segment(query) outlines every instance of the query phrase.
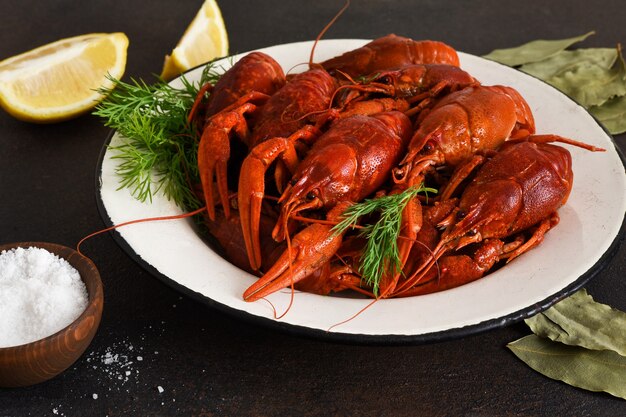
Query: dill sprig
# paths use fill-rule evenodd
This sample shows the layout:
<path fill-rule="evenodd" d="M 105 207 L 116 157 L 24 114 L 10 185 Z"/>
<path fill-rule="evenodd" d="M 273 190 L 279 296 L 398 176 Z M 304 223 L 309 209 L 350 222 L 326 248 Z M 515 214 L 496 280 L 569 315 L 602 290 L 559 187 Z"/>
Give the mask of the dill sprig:
<path fill-rule="evenodd" d="M 421 192 L 429 193 L 437 193 L 436 189 L 425 187 L 422 183 L 419 187 L 413 186 L 398 194 L 389 195 L 367 200 L 353 205 L 343 212 L 343 220 L 332 229 L 336 233 L 341 233 L 349 228 L 354 228 L 361 217 L 372 214 L 376 212 L 380 213 L 378 219 L 375 223 L 365 225 L 361 228 L 360 235 L 366 238 L 367 242 L 360 259 L 359 272 L 366 285 L 372 287 L 373 294 L 378 296 L 379 285 L 383 275 L 387 273 L 394 273 L 402 268 L 397 244 L 402 224 L 402 213 L 407 204 Z"/>
<path fill-rule="evenodd" d="M 368 84 L 370 83 L 376 79 L 382 74 L 378 73 L 373 73 L 375 74 L 367 75 L 361 75 L 355 78 L 355 81 L 360 84 Z"/>
<path fill-rule="evenodd" d="M 109 147 L 117 152 L 113 158 L 121 160 L 115 171 L 120 177 L 120 189 L 127 188 L 131 190 L 131 194 L 140 201 L 152 201 L 152 196 L 160 192 L 183 209 L 191 210 L 197 208 L 201 205 L 192 189 L 192 184 L 198 183 L 197 154 L 198 138 L 194 127 L 188 124 L 187 116 L 202 85 L 208 82 L 215 83 L 220 77 L 209 64 L 203 71 L 199 81 L 195 83 L 188 81 L 183 75 L 181 88 L 174 87 L 161 80 L 150 85 L 141 80 L 132 79 L 130 84 L 109 76 L 115 86 L 110 89 L 103 88 L 98 91 L 108 97 L 95 108 L 94 115 L 104 118 L 106 126 L 116 129 L 122 138 L 121 145 Z"/>

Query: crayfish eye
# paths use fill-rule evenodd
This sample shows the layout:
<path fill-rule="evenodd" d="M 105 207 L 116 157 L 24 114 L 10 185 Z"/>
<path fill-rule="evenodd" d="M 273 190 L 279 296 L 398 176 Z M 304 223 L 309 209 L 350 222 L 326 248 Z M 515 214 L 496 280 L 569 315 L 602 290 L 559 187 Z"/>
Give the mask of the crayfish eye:
<path fill-rule="evenodd" d="M 456 214 L 456 218 L 459 220 L 461 220 L 467 216 L 467 212 L 463 210 L 459 210 Z"/>
<path fill-rule="evenodd" d="M 390 76 L 387 75 L 382 77 L 379 80 L 380 83 L 387 84 L 392 84 L 393 82 L 393 81 Z"/>
<path fill-rule="evenodd" d="M 423 150 L 423 151 L 427 153 L 432 152 L 435 146 L 433 142 L 431 141 L 429 141 L 424 145 Z"/>
<path fill-rule="evenodd" d="M 468 237 L 469 236 L 473 236 L 477 234 L 477 230 L 476 229 L 472 229 L 467 232 Z"/>
<path fill-rule="evenodd" d="M 314 192 L 310 192 L 305 196 L 307 197 L 305 197 L 307 201 L 311 201 L 316 198 L 316 196 Z"/>

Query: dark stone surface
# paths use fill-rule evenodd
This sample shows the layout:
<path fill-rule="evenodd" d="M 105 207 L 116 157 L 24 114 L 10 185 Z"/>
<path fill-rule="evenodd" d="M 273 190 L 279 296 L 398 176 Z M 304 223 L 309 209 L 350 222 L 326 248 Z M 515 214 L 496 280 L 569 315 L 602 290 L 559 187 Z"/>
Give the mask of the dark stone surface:
<path fill-rule="evenodd" d="M 0 415 L 16 416 L 35 415 L 263 415 L 337 416 L 424 415 L 447 416 L 626 415 L 626 403 L 609 395 L 585 391 L 542 377 L 514 357 L 505 345 L 529 332 L 523 323 L 463 339 L 419 346 L 355 346 L 300 338 L 248 324 L 185 297 L 156 280 L 132 261 L 107 234 L 88 241 L 83 248 L 100 269 L 105 287 L 105 306 L 101 327 L 88 351 L 71 369 L 49 382 L 28 388 L 0 390 Z M 0 112 L 0 243 L 19 241 L 48 241 L 73 246 L 84 236 L 103 227 L 95 202 L 95 167 L 108 130 L 90 114 L 69 122 L 44 126 L 26 124 Z M 596 30 L 585 46 L 611 46 L 626 41 L 622 0 L 594 2 L 558 0 L 549 2 L 404 0 L 385 1 L 357 0 L 329 31 L 325 38 L 373 38 L 392 32 L 410 37 L 442 40 L 465 52 L 479 55 L 539 38 L 564 38 Z M 124 31 L 131 40 L 126 76 L 149 78 L 161 69 L 163 55 L 173 47 L 202 2 L 198 1 L 64 1 L 0 0 L 0 60 L 63 37 L 93 32 Z M 340 1 L 220 1 L 233 52 L 313 38 L 340 6 Z M 621 245 L 608 266 L 585 287 L 596 299 L 626 311 L 626 245 Z M 626 149 L 625 134 L 615 138 L 621 149 Z"/>

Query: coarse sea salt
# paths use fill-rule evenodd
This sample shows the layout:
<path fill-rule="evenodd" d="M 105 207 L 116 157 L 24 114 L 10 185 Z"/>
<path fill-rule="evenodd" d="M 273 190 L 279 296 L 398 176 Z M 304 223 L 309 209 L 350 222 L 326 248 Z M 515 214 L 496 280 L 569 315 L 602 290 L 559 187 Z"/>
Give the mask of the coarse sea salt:
<path fill-rule="evenodd" d="M 65 260 L 41 248 L 30 247 L 7 250 L 0 252 L 0 347 L 15 346 L 39 340 L 55 333 L 73 322 L 86 309 L 88 298 L 86 287 L 77 270 Z"/>

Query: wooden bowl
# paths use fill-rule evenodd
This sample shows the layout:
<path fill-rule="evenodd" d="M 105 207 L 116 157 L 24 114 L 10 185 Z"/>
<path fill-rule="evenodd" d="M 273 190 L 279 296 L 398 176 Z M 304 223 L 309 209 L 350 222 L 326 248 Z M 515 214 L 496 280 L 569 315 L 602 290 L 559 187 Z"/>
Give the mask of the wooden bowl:
<path fill-rule="evenodd" d="M 37 341 L 17 346 L 0 348 L 0 387 L 16 387 L 32 385 L 51 379 L 71 366 L 84 352 L 92 340 L 100 323 L 103 307 L 103 288 L 99 273 L 92 261 L 70 248 L 56 244 L 40 242 L 24 242 L 0 245 L 0 252 L 20 247 L 24 248 L 35 247 L 44 249 L 68 261 L 79 273 L 88 290 L 88 303 L 86 308 L 80 316 L 68 326 L 54 334 Z"/>

